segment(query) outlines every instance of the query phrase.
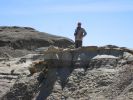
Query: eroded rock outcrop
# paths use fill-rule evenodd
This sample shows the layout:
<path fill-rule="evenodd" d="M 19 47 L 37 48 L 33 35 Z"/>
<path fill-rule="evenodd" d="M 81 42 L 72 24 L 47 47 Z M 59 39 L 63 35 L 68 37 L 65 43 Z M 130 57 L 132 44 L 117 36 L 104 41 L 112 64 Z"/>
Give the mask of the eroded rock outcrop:
<path fill-rule="evenodd" d="M 117 60 L 122 59 L 127 59 L 128 62 L 130 58 L 131 62 L 132 61 L 132 57 L 133 51 L 131 50 L 126 49 L 117 47 L 117 48 L 102 47 L 92 46 L 84 47 L 76 49 L 64 49 L 56 47 L 50 46 L 52 47 L 50 47 L 44 51 L 44 61 L 52 61 L 49 63 L 56 63 L 52 65 L 54 66 L 52 67 L 56 66 L 54 67 L 60 66 L 73 67 L 71 66 L 83 67 L 87 66 L 90 61 L 94 61 L 98 59 L 113 59 Z M 97 64 L 100 65 L 102 64 Z M 104 60 L 103 61 L 104 63 Z"/>
<path fill-rule="evenodd" d="M 66 49 L 54 47 L 52 46 L 46 49 L 43 53 L 44 54 L 39 54 L 40 56 L 35 55 L 34 59 L 26 58 L 26 61 L 30 59 L 32 63 L 32 68 L 35 68 L 33 75 L 24 74 L 17 78 L 17 79 L 10 91 L 5 94 L 2 98 L 4 100 L 20 100 L 18 99 L 25 100 L 61 100 L 117 100 L 115 99 L 122 100 L 132 100 L 133 98 L 133 84 L 132 86 L 133 80 L 133 51 L 129 49 L 115 46 L 107 45 L 109 46 L 100 47 L 94 46 L 84 47 L 76 49 Z M 42 55 L 44 56 L 42 61 Z M 37 60 L 37 59 L 37 58 L 41 60 Z"/>

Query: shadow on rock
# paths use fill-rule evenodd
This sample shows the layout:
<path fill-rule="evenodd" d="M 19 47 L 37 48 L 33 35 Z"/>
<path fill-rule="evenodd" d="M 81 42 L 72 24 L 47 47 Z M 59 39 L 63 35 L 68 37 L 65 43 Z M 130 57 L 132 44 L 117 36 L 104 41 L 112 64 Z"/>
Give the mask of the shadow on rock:
<path fill-rule="evenodd" d="M 74 68 L 63 67 L 59 67 L 61 68 L 54 67 L 56 68 L 50 68 L 48 69 L 48 73 L 46 79 L 43 78 L 43 80 L 40 87 L 39 86 L 39 91 L 37 95 L 36 100 L 43 100 L 47 99 L 47 98 L 52 92 L 55 84 L 58 80 L 59 86 L 60 84 L 62 91 L 63 89 L 64 88 L 66 83 L 67 83 L 67 79 L 71 73 L 73 69 Z"/>

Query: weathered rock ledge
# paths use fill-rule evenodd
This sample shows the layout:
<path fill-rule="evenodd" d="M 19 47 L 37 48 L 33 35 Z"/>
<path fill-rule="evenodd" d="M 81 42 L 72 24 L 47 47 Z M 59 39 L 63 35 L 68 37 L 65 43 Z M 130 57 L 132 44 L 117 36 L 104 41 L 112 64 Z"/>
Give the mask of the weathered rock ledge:
<path fill-rule="evenodd" d="M 65 49 L 52 46 L 43 50 L 43 53 L 35 55 L 28 57 L 28 55 L 20 59 L 19 61 L 26 60 L 22 63 L 26 63 L 30 61 L 33 62 L 32 67 L 33 68 L 31 71 L 33 75 L 27 75 L 29 74 L 23 75 L 21 74 L 17 79 L 13 86 L 12 87 L 2 98 L 2 100 L 117 100 L 115 99 L 122 100 L 129 100 L 133 99 L 133 63 L 133 51 L 129 49 L 121 47 L 113 46 L 109 45 L 103 47 L 91 46 L 74 49 L 67 48 Z"/>
<path fill-rule="evenodd" d="M 51 47 L 47 48 L 49 49 L 44 50 L 44 61 L 51 61 L 50 63 L 54 64 L 53 65 L 52 67 L 69 67 L 76 66 L 83 67 L 87 66 L 90 60 L 100 59 L 104 58 L 111 59 L 124 59 L 125 57 L 125 60 L 128 54 L 128 56 L 133 54 L 133 51 L 125 48 L 113 47 L 105 46 L 107 47 L 102 47 L 92 46 L 84 47 L 76 49 L 68 49 L 70 48 L 64 49 L 60 48 L 51 46 Z M 128 60 L 129 62 L 129 57 Z"/>

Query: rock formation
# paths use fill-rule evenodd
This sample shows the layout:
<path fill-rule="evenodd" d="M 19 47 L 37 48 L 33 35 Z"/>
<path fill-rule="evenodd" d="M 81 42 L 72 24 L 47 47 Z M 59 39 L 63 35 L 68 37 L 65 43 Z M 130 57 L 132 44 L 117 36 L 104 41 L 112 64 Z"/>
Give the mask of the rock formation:
<path fill-rule="evenodd" d="M 78 48 L 77 49 L 73 48 L 73 41 L 69 39 L 62 37 L 52 35 L 45 33 L 39 32 L 32 28 L 28 27 L 19 27 L 13 26 L 15 27 L 0 27 L 0 88 L 0 100 L 133 100 L 133 50 L 124 47 L 120 47 L 112 45 L 102 46 L 104 47 L 90 46 L 86 47 Z"/>
<path fill-rule="evenodd" d="M 73 41 L 70 39 L 64 37 L 52 35 L 47 33 L 41 32 L 29 27 L 21 27 L 13 26 L 9 27 L 5 26 L 1 26 L 0 29 L 0 99 L 7 91 L 11 90 L 10 89 L 18 79 L 18 77 L 19 77 L 24 74 L 28 75 L 29 73 L 28 68 L 32 62 L 33 61 L 37 59 L 38 60 L 43 59 L 44 57 L 44 55 L 38 54 L 39 50 L 41 50 L 41 47 L 46 48 L 52 45 L 65 48 L 71 45 L 73 45 Z"/>
<path fill-rule="evenodd" d="M 16 66 L 10 75 L 14 75 L 15 78 L 10 80 L 10 87 L 5 91 L 1 97 L 2 100 L 132 100 L 133 98 L 133 51 L 129 49 L 115 46 L 108 45 L 103 47 L 91 46 L 74 49 L 67 48 L 65 49 L 52 46 L 46 48 L 38 54 L 32 54 L 10 61 L 10 66 L 4 61 L 4 65 L 12 69 L 13 65 L 17 64 Z M 33 73 L 30 73 L 29 68 L 33 68 L 34 69 Z M 17 69 L 20 68 L 20 70 Z"/>

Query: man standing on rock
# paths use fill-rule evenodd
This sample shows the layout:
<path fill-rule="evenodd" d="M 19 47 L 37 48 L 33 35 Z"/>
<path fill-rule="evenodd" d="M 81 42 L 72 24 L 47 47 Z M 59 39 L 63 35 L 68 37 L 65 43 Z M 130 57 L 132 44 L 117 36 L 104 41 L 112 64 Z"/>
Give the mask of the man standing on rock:
<path fill-rule="evenodd" d="M 81 27 L 81 22 L 78 22 L 77 27 L 75 30 L 74 37 L 75 35 L 75 48 L 82 47 L 82 43 L 83 37 L 84 37 L 88 34 L 87 33 L 84 28 Z"/>

